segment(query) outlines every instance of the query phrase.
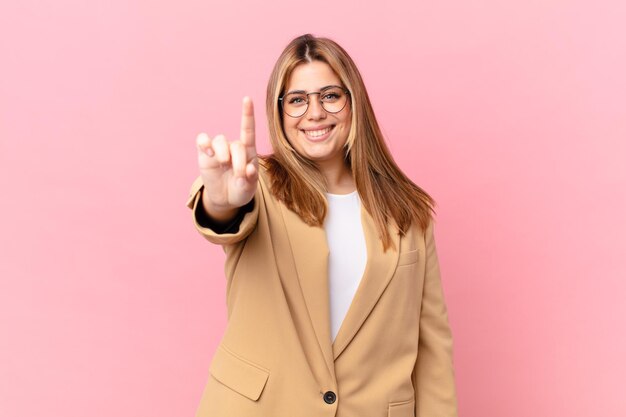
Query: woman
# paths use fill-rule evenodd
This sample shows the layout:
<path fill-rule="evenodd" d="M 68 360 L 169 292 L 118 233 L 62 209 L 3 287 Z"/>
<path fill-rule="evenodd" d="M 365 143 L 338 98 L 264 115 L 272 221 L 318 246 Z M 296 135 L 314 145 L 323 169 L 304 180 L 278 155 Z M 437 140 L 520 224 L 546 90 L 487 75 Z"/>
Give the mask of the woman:
<path fill-rule="evenodd" d="M 195 226 L 209 241 L 223 245 L 226 255 L 228 326 L 211 364 L 210 375 L 196 416 L 206 417 L 302 417 L 315 416 L 360 417 L 457 416 L 452 357 L 452 342 L 442 290 L 432 227 L 432 199 L 399 170 L 385 145 L 360 74 L 348 54 L 332 40 L 305 35 L 292 40 L 278 59 L 267 88 L 267 114 L 273 154 L 261 159 L 256 153 L 253 107 L 250 99 L 244 98 L 240 140 L 229 142 L 221 135 L 211 138 L 203 133 L 197 139 L 200 176 L 192 186 L 188 206 L 193 209 Z"/>

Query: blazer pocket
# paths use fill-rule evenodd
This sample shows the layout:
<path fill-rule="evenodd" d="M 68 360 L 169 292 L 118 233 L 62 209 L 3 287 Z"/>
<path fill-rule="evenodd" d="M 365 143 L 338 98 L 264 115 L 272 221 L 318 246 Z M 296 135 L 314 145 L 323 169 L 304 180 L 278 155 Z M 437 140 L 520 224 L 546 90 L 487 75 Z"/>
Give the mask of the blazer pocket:
<path fill-rule="evenodd" d="M 212 376 L 224 385 L 251 400 L 256 401 L 259 399 L 268 379 L 270 372 L 266 369 L 243 358 L 237 355 L 224 346 L 220 345 L 217 350 L 211 363 L 210 372 Z"/>
<path fill-rule="evenodd" d="M 418 254 L 419 250 L 417 249 L 415 250 L 403 252 L 399 254 L 398 262 L 397 266 L 409 265 L 417 262 L 418 258 Z"/>
<path fill-rule="evenodd" d="M 388 417 L 415 417 L 415 399 L 405 401 L 389 403 L 388 413 Z"/>

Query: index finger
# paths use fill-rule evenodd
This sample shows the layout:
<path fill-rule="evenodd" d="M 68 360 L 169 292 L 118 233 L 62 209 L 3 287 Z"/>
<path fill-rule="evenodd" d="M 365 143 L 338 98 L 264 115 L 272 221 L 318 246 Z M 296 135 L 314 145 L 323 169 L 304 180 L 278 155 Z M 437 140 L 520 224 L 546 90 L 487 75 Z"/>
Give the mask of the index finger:
<path fill-rule="evenodd" d="M 255 146 L 255 129 L 254 112 L 252 100 L 247 96 L 243 98 L 242 111 L 242 116 L 241 125 L 240 140 L 244 143 L 246 147 Z"/>

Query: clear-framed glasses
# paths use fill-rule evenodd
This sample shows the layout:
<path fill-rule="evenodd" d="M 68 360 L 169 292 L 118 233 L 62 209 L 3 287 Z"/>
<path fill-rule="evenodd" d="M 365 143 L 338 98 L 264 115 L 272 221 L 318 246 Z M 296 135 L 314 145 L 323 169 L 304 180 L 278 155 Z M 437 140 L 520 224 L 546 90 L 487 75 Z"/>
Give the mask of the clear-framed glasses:
<path fill-rule="evenodd" d="M 293 91 L 286 94 L 279 98 L 283 110 L 288 116 L 296 118 L 304 115 L 308 109 L 310 95 L 319 95 L 319 99 L 323 109 L 329 113 L 339 113 L 346 105 L 350 94 L 349 90 L 339 86 L 328 86 L 317 92 Z"/>

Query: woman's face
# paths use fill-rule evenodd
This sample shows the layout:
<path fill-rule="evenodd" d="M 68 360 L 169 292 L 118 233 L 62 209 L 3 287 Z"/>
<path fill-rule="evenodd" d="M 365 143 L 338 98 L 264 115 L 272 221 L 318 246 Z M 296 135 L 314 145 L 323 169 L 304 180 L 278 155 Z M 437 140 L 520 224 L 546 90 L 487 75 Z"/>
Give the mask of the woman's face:
<path fill-rule="evenodd" d="M 283 129 L 288 140 L 299 154 L 313 161 L 326 163 L 331 162 L 343 163 L 345 153 L 344 148 L 349 134 L 351 119 L 350 96 L 346 97 L 347 103 L 343 109 L 336 113 L 329 113 L 322 107 L 319 94 L 310 94 L 309 103 L 305 114 L 297 118 L 291 117 L 283 113 Z M 293 70 L 287 82 L 285 92 L 302 91 L 307 93 L 318 92 L 328 86 L 343 86 L 339 78 L 327 63 L 319 61 L 314 61 L 309 63 L 300 64 Z"/>

